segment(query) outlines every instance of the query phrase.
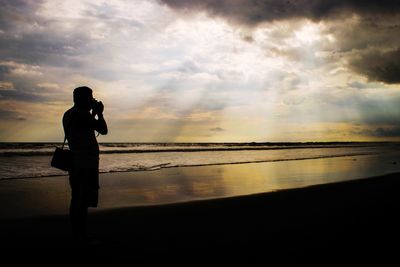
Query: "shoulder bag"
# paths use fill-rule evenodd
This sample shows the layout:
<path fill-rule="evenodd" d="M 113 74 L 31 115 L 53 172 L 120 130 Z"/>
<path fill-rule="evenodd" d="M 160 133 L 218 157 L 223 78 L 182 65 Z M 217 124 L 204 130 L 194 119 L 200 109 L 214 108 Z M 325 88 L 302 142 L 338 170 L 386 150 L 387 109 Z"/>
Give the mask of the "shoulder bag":
<path fill-rule="evenodd" d="M 58 169 L 65 171 L 70 171 L 72 167 L 72 154 L 70 150 L 68 149 L 64 149 L 65 144 L 67 139 L 67 135 L 65 135 L 63 144 L 62 144 L 61 148 L 57 147 L 56 148 L 53 154 L 51 162 L 51 166 Z M 68 126 L 67 133 L 69 129 L 69 127 Z"/>

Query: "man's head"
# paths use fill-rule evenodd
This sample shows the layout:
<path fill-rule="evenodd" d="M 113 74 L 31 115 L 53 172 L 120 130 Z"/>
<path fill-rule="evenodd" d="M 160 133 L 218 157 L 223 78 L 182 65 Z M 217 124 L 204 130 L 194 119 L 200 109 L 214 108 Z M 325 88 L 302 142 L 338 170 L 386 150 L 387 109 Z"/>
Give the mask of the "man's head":
<path fill-rule="evenodd" d="M 89 89 L 91 88 L 85 86 L 81 86 L 74 89 L 73 94 L 73 98 L 75 105 L 76 106 L 80 108 L 91 109 L 91 108 L 93 104 L 93 100 L 92 89 Z"/>

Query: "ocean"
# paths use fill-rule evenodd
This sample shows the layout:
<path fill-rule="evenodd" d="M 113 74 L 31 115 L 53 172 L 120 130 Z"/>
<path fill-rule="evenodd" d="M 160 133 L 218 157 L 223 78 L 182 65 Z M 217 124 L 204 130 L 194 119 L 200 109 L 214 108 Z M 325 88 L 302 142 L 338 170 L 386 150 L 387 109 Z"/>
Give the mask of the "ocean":
<path fill-rule="evenodd" d="M 400 143 L 392 142 L 332 142 L 326 143 L 311 142 L 307 143 L 100 143 L 100 173 L 114 172 L 149 171 L 174 167 L 231 164 L 298 160 L 348 156 L 363 155 L 388 154 L 399 152 Z M 66 175 L 66 172 L 50 167 L 51 156 L 56 146 L 61 146 L 61 143 L 0 143 L 0 180 L 46 177 Z"/>

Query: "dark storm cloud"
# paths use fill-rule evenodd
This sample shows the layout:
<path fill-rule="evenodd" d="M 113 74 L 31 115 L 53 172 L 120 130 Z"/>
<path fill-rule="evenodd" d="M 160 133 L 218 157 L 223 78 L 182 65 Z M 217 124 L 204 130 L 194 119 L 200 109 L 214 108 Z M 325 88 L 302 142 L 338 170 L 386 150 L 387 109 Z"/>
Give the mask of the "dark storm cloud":
<path fill-rule="evenodd" d="M 361 50 L 366 49 L 369 47 L 385 47 L 393 49 L 395 46 L 400 46 L 400 11 L 398 14 L 387 16 L 381 16 L 377 14 L 366 17 L 359 18 L 355 21 L 348 23 L 329 23 L 325 32 L 325 34 L 333 33 L 338 44 L 335 48 L 338 52 L 350 52 L 353 50 Z"/>
<path fill-rule="evenodd" d="M 343 14 L 358 14 L 362 15 L 377 14 L 395 14 L 399 12 L 400 8 L 400 1 L 396 0 L 332 0 L 328 1 L 324 0 L 232 0 L 222 0 L 218 1 L 212 0 L 158 0 L 174 9 L 185 11 L 205 11 L 211 15 L 222 17 L 227 19 L 232 22 L 253 26 L 263 22 L 294 18 L 308 18 L 316 21 L 328 18 L 334 18 Z"/>
<path fill-rule="evenodd" d="M 400 59 L 400 13 L 396 15 L 388 16 L 371 15 L 370 17 L 362 17 L 355 21 L 348 23 L 330 23 L 325 31 L 326 34 L 333 33 L 336 40 L 336 47 L 331 48 L 340 55 L 345 56 L 349 69 L 366 77 L 371 81 L 378 81 L 390 84 L 396 83 L 400 83 L 400 64 L 398 63 Z"/>
<path fill-rule="evenodd" d="M 350 62 L 350 65 L 353 70 L 368 77 L 371 80 L 375 80 L 384 82 L 390 84 L 396 83 L 400 83 L 400 48 L 392 51 L 386 52 L 380 51 L 375 49 L 366 53 L 361 56 L 357 57 Z"/>

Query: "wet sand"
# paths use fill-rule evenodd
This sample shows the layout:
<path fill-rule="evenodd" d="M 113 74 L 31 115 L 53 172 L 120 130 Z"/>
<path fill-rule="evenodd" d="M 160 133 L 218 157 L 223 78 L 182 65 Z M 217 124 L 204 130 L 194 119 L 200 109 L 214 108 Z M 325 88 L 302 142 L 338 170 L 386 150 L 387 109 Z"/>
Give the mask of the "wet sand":
<path fill-rule="evenodd" d="M 91 238 L 89 244 L 77 245 L 71 241 L 67 215 L 48 216 L 26 219 L 1 220 L 1 249 L 40 248 L 47 252 L 54 250 L 68 258 L 71 250 L 96 253 L 96 260 L 112 258 L 114 262 L 130 259 L 133 264 L 144 263 L 183 263 L 188 264 L 199 263 L 203 264 L 222 263 L 294 263 L 316 261 L 324 265 L 334 261 L 350 260 L 358 262 L 389 262 L 398 259 L 400 230 L 400 221 L 397 217 L 400 210 L 400 173 L 377 177 L 252 195 L 174 204 L 124 208 L 105 210 L 89 214 L 89 234 Z"/>
<path fill-rule="evenodd" d="M 299 188 L 317 184 L 324 184 L 375 176 L 380 176 L 387 173 L 395 173 L 400 172 L 400 164 L 395 164 L 398 158 L 397 154 L 379 154 L 370 155 L 273 162 L 238 164 L 231 164 L 204 166 L 167 168 L 151 171 L 100 173 L 100 192 L 99 207 L 90 211 L 95 212 L 116 208 L 173 203 L 238 196 L 269 192 L 291 188 Z M 0 220 L 7 219 L 28 218 L 41 216 L 62 215 L 68 215 L 70 192 L 67 176 L 53 177 L 32 178 L 8 180 L 0 180 Z"/>

